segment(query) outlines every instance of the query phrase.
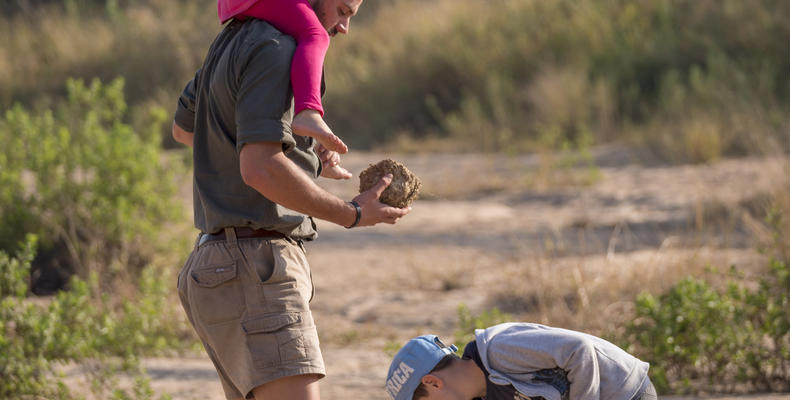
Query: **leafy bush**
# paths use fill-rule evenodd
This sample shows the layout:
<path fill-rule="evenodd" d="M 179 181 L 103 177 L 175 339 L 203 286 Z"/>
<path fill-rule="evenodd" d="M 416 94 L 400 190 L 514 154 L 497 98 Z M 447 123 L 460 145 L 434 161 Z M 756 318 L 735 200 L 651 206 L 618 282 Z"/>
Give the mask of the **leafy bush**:
<path fill-rule="evenodd" d="M 770 275 L 764 277 L 757 288 L 751 289 L 742 283 L 731 282 L 724 293 L 717 291 L 704 281 L 690 278 L 680 282 L 667 293 L 658 297 L 648 294 L 640 295 L 636 303 L 636 318 L 627 328 L 627 340 L 632 350 L 651 363 L 651 376 L 658 389 L 663 392 L 733 391 L 754 390 L 787 390 L 790 377 L 790 269 L 786 263 L 774 260 L 770 266 Z"/>
<path fill-rule="evenodd" d="M 128 268 L 144 266 L 155 236 L 178 211 L 175 195 L 174 166 L 163 162 L 158 131 L 136 133 L 123 120 L 126 109 L 123 93 L 124 79 L 117 79 L 105 86 L 95 79 L 89 86 L 78 80 L 67 81 L 68 101 L 57 109 L 40 112 L 28 110 L 18 105 L 8 110 L 0 121 L 0 140 L 4 145 L 0 160 L 0 249 L 7 250 L 22 234 L 33 233 L 40 237 L 42 250 L 63 249 L 62 254 L 57 254 L 61 265 L 70 265 L 84 280 L 93 271 L 103 283 L 118 275 L 124 276 Z M 166 118 L 164 111 L 153 110 L 150 117 L 154 128 Z"/>
<path fill-rule="evenodd" d="M 623 345 L 651 364 L 651 376 L 658 389 L 663 392 L 706 392 L 781 391 L 790 389 L 790 261 L 790 243 L 787 239 L 790 232 L 790 186 L 781 179 L 772 193 L 758 196 L 744 203 L 745 219 L 751 222 L 757 249 L 765 257 L 766 265 L 757 278 L 751 278 L 732 268 L 725 274 L 710 268 L 712 280 L 706 281 L 693 278 L 684 279 L 660 296 L 644 293 L 637 297 L 634 319 L 626 326 L 625 334 L 614 334 Z"/>
<path fill-rule="evenodd" d="M 37 304 L 25 298 L 27 291 L 27 277 L 35 250 L 35 237 L 29 237 L 22 251 L 13 258 L 0 251 L 0 285 L 3 289 L 0 299 L 0 376 L 0 398 L 16 398 L 33 395 L 63 399 L 80 398 L 71 393 L 55 372 L 56 366 L 71 362 L 86 369 L 91 379 L 91 390 L 97 398 L 130 399 L 149 399 L 153 397 L 149 384 L 137 359 L 138 355 L 162 353 L 166 349 L 184 348 L 189 342 L 172 333 L 180 327 L 184 330 L 184 323 L 170 315 L 162 303 L 165 298 L 161 293 L 162 288 L 150 284 L 140 297 L 122 300 L 118 310 L 111 308 L 91 295 L 90 284 L 75 277 L 70 290 L 60 292 L 46 304 Z M 119 373 L 127 375 L 135 380 L 131 393 L 119 388 Z M 153 278 L 154 274 L 147 269 L 144 275 Z"/>

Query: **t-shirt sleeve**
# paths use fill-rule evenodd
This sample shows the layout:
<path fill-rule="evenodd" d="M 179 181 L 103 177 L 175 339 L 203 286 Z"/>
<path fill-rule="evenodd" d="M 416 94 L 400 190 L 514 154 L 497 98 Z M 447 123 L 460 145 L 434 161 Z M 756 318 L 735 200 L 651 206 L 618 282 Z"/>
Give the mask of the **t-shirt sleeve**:
<path fill-rule="evenodd" d="M 194 132 L 195 118 L 195 114 L 196 82 L 198 81 L 200 70 L 198 70 L 194 77 L 186 86 L 179 97 L 174 119 L 176 124 L 187 132 Z"/>
<path fill-rule="evenodd" d="M 296 143 L 290 128 L 292 100 L 292 93 L 290 85 L 290 66 L 295 44 L 290 37 L 283 36 L 277 39 L 269 39 L 251 43 L 238 64 L 239 72 L 239 84 L 237 94 L 235 116 L 237 128 L 237 153 L 246 143 L 261 142 L 282 142 L 284 152 L 292 149 Z"/>

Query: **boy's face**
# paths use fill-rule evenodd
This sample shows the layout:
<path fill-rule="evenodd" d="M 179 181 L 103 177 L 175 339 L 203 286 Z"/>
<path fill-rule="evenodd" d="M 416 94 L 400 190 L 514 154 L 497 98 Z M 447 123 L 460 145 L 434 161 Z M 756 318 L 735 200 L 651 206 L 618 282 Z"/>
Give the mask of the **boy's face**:
<path fill-rule="evenodd" d="M 350 20 L 357 12 L 363 0 L 314 0 L 313 7 L 319 20 L 330 35 L 333 36 L 338 33 L 347 34 L 350 26 Z"/>
<path fill-rule="evenodd" d="M 445 369 L 433 372 L 424 376 L 421 381 L 427 390 L 429 396 L 419 399 L 434 400 L 471 400 L 476 397 L 482 397 L 485 393 L 485 379 L 483 376 L 482 387 L 482 393 L 480 384 L 477 380 L 476 374 L 471 375 L 465 374 L 463 370 Z"/>
<path fill-rule="evenodd" d="M 446 390 L 432 390 L 428 389 L 429 394 L 427 397 L 423 397 L 419 400 L 471 400 L 475 397 L 466 397 L 459 393 Z"/>

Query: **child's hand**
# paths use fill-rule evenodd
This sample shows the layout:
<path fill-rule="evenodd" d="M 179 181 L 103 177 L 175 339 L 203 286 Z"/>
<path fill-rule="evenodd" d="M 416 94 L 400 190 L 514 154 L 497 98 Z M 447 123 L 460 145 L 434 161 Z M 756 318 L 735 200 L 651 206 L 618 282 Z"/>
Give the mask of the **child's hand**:
<path fill-rule="evenodd" d="M 316 152 L 322 163 L 322 169 L 321 176 L 326 178 L 335 179 L 350 179 L 353 175 L 344 168 L 339 165 L 340 157 L 338 153 L 327 149 L 320 144 L 316 146 Z"/>

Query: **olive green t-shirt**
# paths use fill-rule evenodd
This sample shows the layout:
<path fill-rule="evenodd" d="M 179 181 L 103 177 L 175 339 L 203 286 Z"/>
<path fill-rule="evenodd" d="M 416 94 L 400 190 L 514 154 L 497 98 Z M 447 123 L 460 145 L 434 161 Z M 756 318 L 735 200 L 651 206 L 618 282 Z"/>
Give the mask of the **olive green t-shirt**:
<path fill-rule="evenodd" d="M 316 237 L 315 225 L 312 218 L 274 203 L 243 182 L 240 171 L 239 154 L 245 144 L 256 142 L 280 142 L 287 157 L 314 179 L 320 174 L 320 162 L 312 148 L 313 138 L 292 135 L 290 125 L 292 118 L 292 94 L 290 84 L 290 66 L 295 44 L 292 38 L 281 33 L 263 20 L 250 19 L 246 21 L 232 21 L 220 32 L 211 46 L 202 66 L 182 92 L 175 115 L 175 121 L 182 129 L 194 133 L 193 150 L 194 170 L 193 189 L 195 226 L 203 232 L 214 233 L 226 227 L 245 227 L 278 231 L 294 238 L 310 240 Z"/>

